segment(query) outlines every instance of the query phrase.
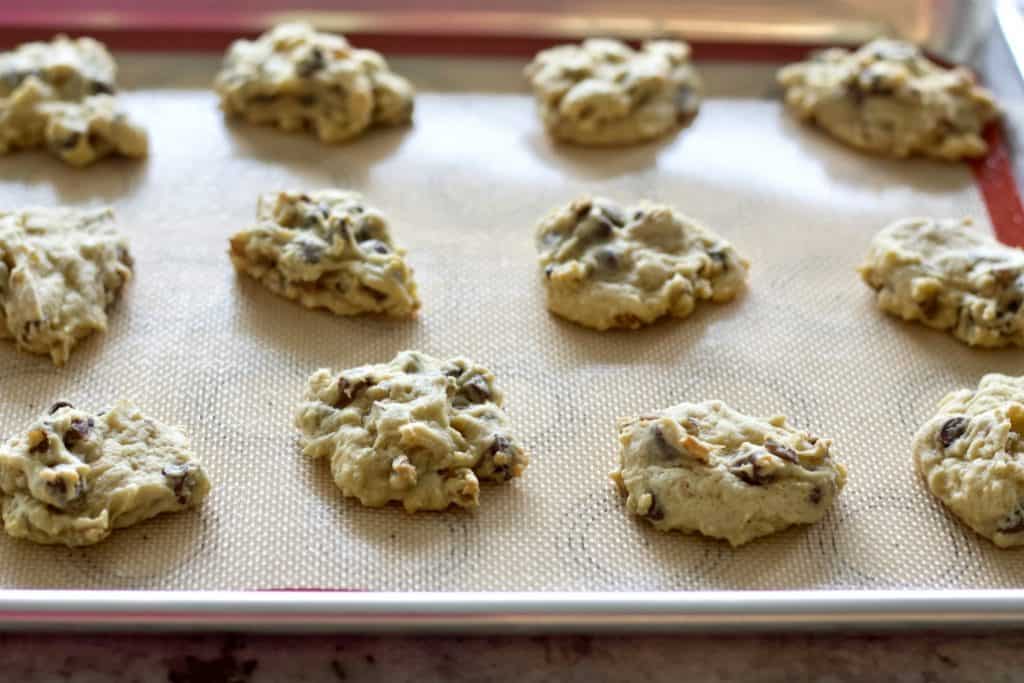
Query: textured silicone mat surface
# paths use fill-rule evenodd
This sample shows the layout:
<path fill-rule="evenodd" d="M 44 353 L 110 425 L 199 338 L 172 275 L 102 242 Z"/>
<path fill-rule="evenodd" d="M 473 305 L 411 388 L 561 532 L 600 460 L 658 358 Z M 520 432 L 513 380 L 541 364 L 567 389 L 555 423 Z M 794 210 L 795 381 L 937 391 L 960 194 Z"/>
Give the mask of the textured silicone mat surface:
<path fill-rule="evenodd" d="M 63 369 L 0 342 L 0 432 L 8 436 L 59 397 L 95 410 L 120 397 L 132 398 L 155 417 L 185 427 L 215 486 L 202 512 L 163 516 L 82 551 L 0 539 L 0 587 L 200 589 L 327 588 L 414 590 L 572 590 L 1012 587 L 1021 585 L 1024 554 L 997 550 L 953 521 L 926 493 L 912 466 L 908 447 L 914 432 L 948 390 L 973 385 L 985 371 L 1022 372 L 1024 353 L 973 351 L 948 336 L 884 316 L 854 271 L 874 233 L 889 221 L 910 215 L 975 216 L 981 230 L 992 230 L 967 166 L 877 160 L 854 153 L 783 116 L 768 67 L 703 65 L 711 94 L 693 125 L 662 143 L 624 150 L 556 148 L 545 140 L 514 61 L 394 60 L 420 87 L 414 127 L 372 134 L 344 147 L 323 147 L 307 136 L 224 122 L 207 87 L 218 61 L 210 58 L 121 57 L 127 105 L 151 132 L 152 156 L 146 163 L 106 162 L 78 172 L 38 152 L 0 158 L 1 206 L 113 204 L 136 257 L 136 278 L 113 313 L 109 332 L 83 342 Z M 479 511 L 408 515 L 400 509 L 365 509 L 340 497 L 325 465 L 301 457 L 291 419 L 311 371 L 385 361 L 404 348 L 472 357 L 496 371 L 513 424 L 534 458 L 523 480 L 484 489 Z M 823 522 L 737 548 L 695 537 L 661 534 L 627 515 L 606 476 L 617 460 L 616 417 L 709 397 L 754 414 L 786 413 L 794 422 L 835 439 L 837 456 L 850 468 L 849 486 Z M 668 201 L 730 238 L 752 262 L 749 293 L 727 306 L 703 305 L 693 317 L 632 332 L 596 333 L 556 319 L 545 311 L 531 238 L 542 213 L 585 192 Z M 252 221 L 259 191 L 327 186 L 353 187 L 386 212 L 416 271 L 424 306 L 418 320 L 346 319 L 304 309 L 235 274 L 225 253 L 229 234 Z"/>

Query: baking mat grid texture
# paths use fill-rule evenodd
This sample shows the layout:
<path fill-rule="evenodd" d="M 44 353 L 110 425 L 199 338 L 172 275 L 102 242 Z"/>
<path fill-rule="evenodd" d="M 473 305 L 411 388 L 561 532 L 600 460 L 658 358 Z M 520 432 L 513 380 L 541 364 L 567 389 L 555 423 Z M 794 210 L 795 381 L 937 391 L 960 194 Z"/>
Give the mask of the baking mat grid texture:
<path fill-rule="evenodd" d="M 770 93 L 771 69 L 704 65 L 711 92 L 693 125 L 661 143 L 607 151 L 555 147 L 545 139 L 514 62 L 395 61 L 420 87 L 413 127 L 375 132 L 344 147 L 323 147 L 309 137 L 225 122 L 207 85 L 217 61 L 199 60 L 191 77 L 185 61 L 151 58 L 144 65 L 122 60 L 133 89 L 121 97 L 151 133 L 152 155 L 145 163 L 110 161 L 79 172 L 36 152 L 0 158 L 0 196 L 5 209 L 31 204 L 112 205 L 131 241 L 137 272 L 111 316 L 109 332 L 82 342 L 64 369 L 0 343 L 0 431 L 7 437 L 59 398 L 92 410 L 125 396 L 159 419 L 184 426 L 215 487 L 202 511 L 170 515 L 116 533 L 99 547 L 71 550 L 0 538 L 0 588 L 270 589 L 287 587 L 388 590 L 594 590 L 1016 587 L 1024 573 L 1024 553 L 998 550 L 957 523 L 926 493 L 913 470 L 909 449 L 913 433 L 949 389 L 974 385 L 985 372 L 1021 373 L 1022 353 L 973 351 L 950 337 L 882 315 L 855 271 L 873 234 L 890 221 L 910 215 L 975 216 L 980 230 L 992 230 L 967 166 L 887 161 L 860 156 L 789 120 Z M 312 370 L 383 362 L 407 347 L 443 357 L 466 355 L 495 370 L 515 430 L 533 458 L 522 480 L 483 489 L 479 510 L 409 515 L 398 508 L 368 509 L 340 497 L 325 462 L 310 462 L 300 454 L 292 416 Z M 758 416 L 783 412 L 795 423 L 835 440 L 835 454 L 849 469 L 849 485 L 824 520 L 737 548 L 697 537 L 660 534 L 626 513 L 607 476 L 617 462 L 616 417 L 711 397 Z M 748 293 L 727 305 L 705 304 L 688 320 L 664 322 L 639 331 L 597 333 L 547 314 L 532 244 L 533 226 L 545 212 L 588 191 L 626 201 L 647 197 L 673 204 L 730 239 L 751 262 Z M 390 217 L 396 240 L 408 249 L 424 305 L 416 321 L 337 317 L 304 309 L 235 274 L 226 253 L 228 235 L 252 222 L 258 192 L 329 186 L 357 189 Z"/>

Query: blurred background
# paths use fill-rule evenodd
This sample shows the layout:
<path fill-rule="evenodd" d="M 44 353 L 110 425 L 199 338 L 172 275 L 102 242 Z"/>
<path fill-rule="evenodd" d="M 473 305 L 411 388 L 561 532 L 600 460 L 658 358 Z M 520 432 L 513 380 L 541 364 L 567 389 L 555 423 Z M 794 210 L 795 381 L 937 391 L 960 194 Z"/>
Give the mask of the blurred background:
<path fill-rule="evenodd" d="M 362 44 L 393 52 L 476 53 L 484 42 L 490 54 L 526 54 L 546 42 L 597 34 L 633 38 L 670 35 L 682 36 L 698 47 L 729 43 L 767 43 L 808 46 L 860 43 L 879 35 L 899 36 L 924 45 L 936 54 L 954 61 L 966 61 L 990 29 L 996 3 L 988 0 L 638 0 L 388 0 L 223 0 L 214 4 L 200 0 L 91 0 L 5 0 L 0 17 L 0 39 L 46 38 L 56 31 L 88 32 L 116 47 L 138 49 L 221 49 L 239 34 L 255 34 L 284 19 L 307 19 L 323 29 L 361 36 Z M 1023 0 L 1001 0 L 1017 12 Z"/>

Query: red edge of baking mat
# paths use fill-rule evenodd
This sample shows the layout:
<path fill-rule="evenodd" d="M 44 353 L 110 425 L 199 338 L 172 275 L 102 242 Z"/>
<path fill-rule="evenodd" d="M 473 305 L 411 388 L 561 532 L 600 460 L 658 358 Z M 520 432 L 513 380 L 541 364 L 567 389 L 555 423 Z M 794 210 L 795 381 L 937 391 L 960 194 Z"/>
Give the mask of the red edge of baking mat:
<path fill-rule="evenodd" d="M 1014 176 L 1010 154 L 1001 126 L 992 125 L 985 134 L 990 147 L 989 152 L 984 158 L 971 162 L 972 170 L 981 192 L 997 237 L 1004 243 L 1024 248 L 1024 205 L 1017 182 Z"/>
<path fill-rule="evenodd" d="M 971 169 L 981 192 L 997 237 L 1004 243 L 1024 248 L 1024 204 L 1014 174 L 1008 146 L 1001 126 L 997 124 L 987 128 L 985 136 L 990 148 L 986 157 L 970 162 Z M 562 41 L 535 37 L 497 36 L 401 36 L 360 33 L 360 46 L 401 54 L 428 54 L 508 56 L 528 55 Z M 114 48 L 151 51 L 220 50 L 236 38 L 255 34 L 218 29 L 182 31 L 131 27 L 122 29 L 84 29 L 92 36 Z M 786 61 L 800 58 L 821 46 L 717 43 L 698 43 L 693 43 L 694 53 L 702 59 L 719 59 L 735 61 Z M 49 39 L 55 31 L 54 27 L 0 26 L 0 45 L 9 46 L 28 41 Z M 42 615 L 32 612 L 8 611 L 0 610 L 0 619 L 38 621 L 41 616 L 54 623 L 70 620 L 97 618 L 109 621 L 112 615 L 72 611 Z M 365 592 L 363 588 L 320 588 L 280 587 L 253 590 L 259 593 L 300 593 Z M 176 616 L 167 621 L 218 621 L 209 615 L 196 613 Z M 124 623 L 160 615 L 140 613 L 115 615 L 116 621 Z M 294 621 L 302 615 L 283 615 L 274 613 L 273 619 Z"/>

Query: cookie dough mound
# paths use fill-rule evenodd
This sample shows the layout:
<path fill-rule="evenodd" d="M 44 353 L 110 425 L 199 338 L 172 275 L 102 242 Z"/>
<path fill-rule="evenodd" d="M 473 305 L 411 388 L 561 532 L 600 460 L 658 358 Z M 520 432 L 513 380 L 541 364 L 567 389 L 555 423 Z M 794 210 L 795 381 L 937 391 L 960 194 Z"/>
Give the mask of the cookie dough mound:
<path fill-rule="evenodd" d="M 114 62 L 100 43 L 85 38 L 74 41 L 59 36 L 53 43 L 31 43 L 13 52 L 0 54 L 0 127 L 0 155 L 23 149 L 41 147 L 73 166 L 85 166 L 107 156 L 145 157 L 148 149 L 148 139 L 144 130 L 127 118 L 114 96 Z"/>
<path fill-rule="evenodd" d="M 701 82 L 690 61 L 690 47 L 684 42 L 662 40 L 646 42 L 638 52 L 618 40 L 590 39 L 579 45 L 565 45 L 541 51 L 525 69 L 525 74 L 533 89 L 543 123 L 549 134 L 557 140 L 583 145 L 597 146 L 634 144 L 657 138 L 691 119 L 696 113 L 700 103 Z"/>
<path fill-rule="evenodd" d="M 93 415 L 62 402 L 58 402 L 27 429 L 0 446 L 0 501 L 5 531 L 12 536 L 40 543 L 84 546 L 101 542 L 115 529 L 130 526 L 160 514 L 196 507 L 206 496 L 211 486 L 192 452 L 188 441 L 179 429 L 162 424 L 146 416 L 128 402 L 119 402 L 111 409 Z"/>
<path fill-rule="evenodd" d="M 1000 547 L 1024 546 L 1024 378 L 990 373 L 982 378 L 977 390 L 964 389 L 952 392 L 939 403 L 937 414 L 922 426 L 915 436 L 913 447 L 914 460 L 930 491 L 965 524 Z"/>
<path fill-rule="evenodd" d="M 387 222 L 380 212 L 366 205 L 360 195 L 346 191 L 328 189 L 305 193 L 293 191 L 262 194 L 258 199 L 257 224 L 234 235 L 230 241 L 230 256 L 236 269 L 255 278 L 274 293 L 299 302 L 309 308 L 323 308 L 339 315 L 381 313 L 397 317 L 411 317 L 420 305 L 412 270 L 404 259 L 405 251 L 393 243 Z"/>
<path fill-rule="evenodd" d="M 656 528 L 663 531 L 676 530 L 724 539 L 735 547 L 796 524 L 810 524 L 821 520 L 846 482 L 846 469 L 833 459 L 831 439 L 819 438 L 788 424 L 785 417 L 755 418 L 741 414 L 720 401 L 685 403 L 647 415 L 619 420 L 620 469 L 611 475 L 631 512 L 648 520 Z"/>
<path fill-rule="evenodd" d="M 96 331 L 106 331 L 108 310 L 133 271 L 127 238 L 115 227 L 113 212 L 109 209 L 31 208 L 13 212 L 0 212 L 0 338 L 12 338 L 20 350 L 50 356 L 55 364 L 63 366 L 76 342 Z"/>
<path fill-rule="evenodd" d="M 913 218 L 899 221 L 884 228 L 873 240 L 866 259 L 859 271 L 864 281 L 878 292 L 878 304 L 881 309 L 905 320 L 917 320 L 932 328 L 949 331 L 957 338 L 972 346 L 988 347 L 1024 346 L 1024 250 L 1004 245 L 973 228 L 970 220 Z"/>
<path fill-rule="evenodd" d="M 915 45 L 895 40 L 878 39 L 854 51 L 836 48 L 822 51 L 807 61 L 786 66 L 778 73 L 778 80 L 785 89 L 785 103 L 792 113 L 802 120 L 813 122 L 844 143 L 873 154 L 899 158 L 922 156 L 945 160 L 984 156 L 988 148 L 982 136 L 985 125 L 999 116 L 999 110 L 991 93 L 976 84 L 971 73 L 963 68 L 946 69 L 928 60 Z"/>
<path fill-rule="evenodd" d="M 412 117 L 414 89 L 406 79 L 392 72 L 383 58 L 377 52 L 352 48 L 343 36 L 316 32 L 311 26 L 301 23 L 285 23 L 277 26 L 254 41 L 238 40 L 231 45 L 215 84 L 224 112 L 255 124 L 274 125 L 290 132 L 311 127 L 322 142 L 335 143 L 351 139 L 374 125 L 391 126 L 408 123 Z"/>
<path fill-rule="evenodd" d="M 510 432 L 501 394 L 490 371 L 464 358 L 440 360 L 412 350 L 399 353 L 390 363 L 363 366 L 335 373 L 323 368 L 311 376 L 306 397 L 296 416 L 303 452 L 310 457 L 329 457 L 335 482 L 345 496 L 354 497 L 366 506 L 380 507 L 399 500 L 408 512 L 445 509 L 454 504 L 464 508 L 477 507 L 480 481 L 503 482 L 521 475 L 528 463 L 527 455 Z"/>
<path fill-rule="evenodd" d="M 728 302 L 745 286 L 748 264 L 727 241 L 667 206 L 645 202 L 628 207 L 604 198 L 582 198 L 547 215 L 536 230 L 536 242 L 550 311 L 592 329 L 638 328 L 669 314 L 681 318 L 691 314 L 698 300 Z"/>
<path fill-rule="evenodd" d="M 75 101 L 97 94 L 113 94 L 116 90 L 115 82 L 116 66 L 111 56 L 104 46 L 96 40 L 86 37 L 71 39 L 64 35 L 58 35 L 50 42 L 32 42 L 24 44 L 12 51 L 0 53 L 0 97 L 9 97 L 23 83 L 31 77 L 51 87 L 57 99 Z"/>

